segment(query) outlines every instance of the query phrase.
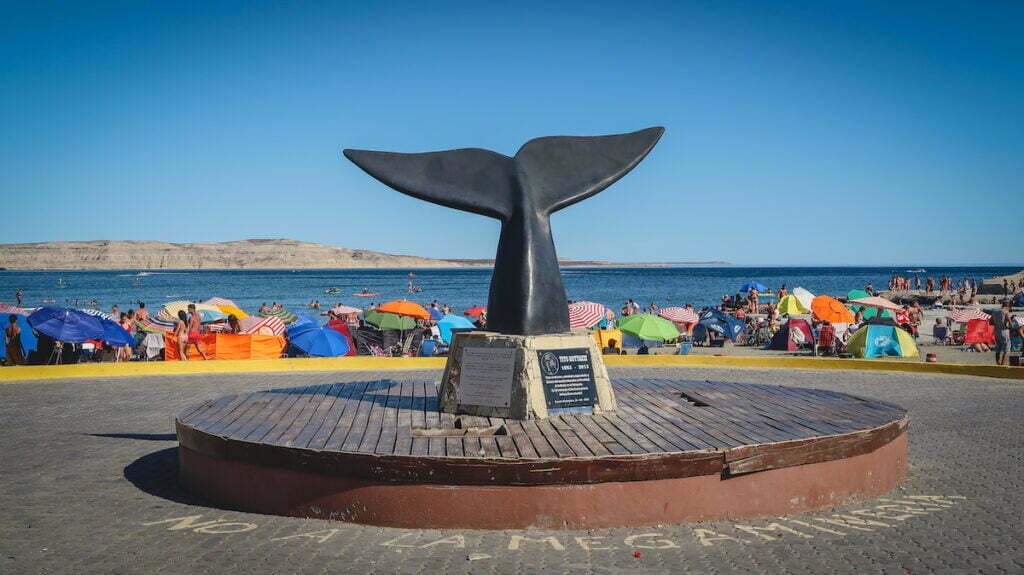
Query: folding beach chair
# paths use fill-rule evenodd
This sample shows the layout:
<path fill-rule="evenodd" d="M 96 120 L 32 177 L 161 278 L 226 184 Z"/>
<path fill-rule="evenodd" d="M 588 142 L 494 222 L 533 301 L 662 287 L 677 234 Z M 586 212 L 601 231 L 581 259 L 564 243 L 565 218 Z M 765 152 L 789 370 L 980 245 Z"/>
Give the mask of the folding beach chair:
<path fill-rule="evenodd" d="M 818 356 L 826 355 L 835 353 L 836 341 L 835 329 L 830 325 L 826 325 L 821 327 L 819 334 L 818 339 L 813 348 L 813 355 Z"/>
<path fill-rule="evenodd" d="M 948 326 L 942 325 L 934 325 L 932 334 L 935 340 L 936 345 L 951 345 L 952 340 Z"/>

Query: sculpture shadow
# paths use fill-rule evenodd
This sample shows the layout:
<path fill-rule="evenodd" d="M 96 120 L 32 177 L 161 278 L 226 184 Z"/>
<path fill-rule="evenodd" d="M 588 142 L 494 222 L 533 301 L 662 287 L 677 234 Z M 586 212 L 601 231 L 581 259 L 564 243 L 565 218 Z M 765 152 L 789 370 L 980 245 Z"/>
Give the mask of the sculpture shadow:
<path fill-rule="evenodd" d="M 89 433 L 85 434 L 95 437 L 116 438 L 141 440 L 154 441 L 176 441 L 176 434 L 147 434 L 125 433 Z"/>
<path fill-rule="evenodd" d="M 377 391 L 386 390 L 399 383 L 399 380 L 376 380 L 368 382 L 364 381 L 340 382 L 342 391 L 355 386 L 367 386 L 367 391 Z M 316 394 L 323 391 L 316 387 L 305 389 L 301 386 L 286 388 L 277 388 L 261 391 L 256 393 L 274 393 L 297 394 Z M 322 384 L 326 386 L 331 384 Z"/>
<path fill-rule="evenodd" d="M 172 447 L 151 453 L 137 459 L 124 468 L 123 476 L 137 488 L 147 493 L 173 502 L 205 507 L 229 510 L 229 507 L 218 505 L 189 493 L 179 484 L 178 477 L 179 472 L 178 447 Z"/>

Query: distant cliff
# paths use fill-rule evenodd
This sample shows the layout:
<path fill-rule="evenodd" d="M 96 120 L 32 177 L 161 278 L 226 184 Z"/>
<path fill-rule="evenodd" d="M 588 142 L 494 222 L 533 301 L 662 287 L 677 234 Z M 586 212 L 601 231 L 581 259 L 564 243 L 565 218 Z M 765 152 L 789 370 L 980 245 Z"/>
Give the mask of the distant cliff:
<path fill-rule="evenodd" d="M 463 267 L 463 264 L 451 261 L 356 250 L 286 239 L 251 239 L 220 243 L 169 243 L 153 241 L 112 241 L 54 242 L 15 244 L 0 244 L 0 267 L 10 269 L 67 269 L 71 270 L 100 269 L 304 269 L 325 268 L 440 268 Z"/>

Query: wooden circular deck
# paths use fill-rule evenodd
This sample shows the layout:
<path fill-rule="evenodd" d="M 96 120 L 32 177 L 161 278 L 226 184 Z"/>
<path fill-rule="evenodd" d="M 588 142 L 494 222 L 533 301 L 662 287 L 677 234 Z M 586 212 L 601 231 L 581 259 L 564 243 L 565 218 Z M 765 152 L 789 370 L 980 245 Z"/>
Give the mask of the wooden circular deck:
<path fill-rule="evenodd" d="M 222 397 L 185 409 L 176 420 L 185 485 L 219 502 L 261 511 L 406 526 L 524 527 L 553 523 L 543 517 L 562 514 L 562 526 L 586 527 L 745 516 L 813 508 L 885 492 L 904 477 L 906 412 L 899 406 L 828 391 L 774 386 L 674 380 L 618 379 L 613 382 L 620 410 L 614 415 L 563 414 L 544 420 L 509 420 L 437 413 L 436 386 L 425 380 L 384 380 L 293 388 Z M 659 512 L 645 502 L 621 521 L 601 512 L 602 506 L 617 506 L 614 501 L 597 502 L 596 497 L 615 497 L 619 502 L 664 497 L 674 500 L 686 479 L 686 491 L 717 489 L 683 509 Z M 704 508 L 718 497 L 723 505 L 749 491 L 751 513 Z M 486 520 L 505 508 L 516 517 L 513 521 Z M 411 518 L 409 505 L 432 507 L 430 513 Z M 487 512 L 474 521 L 469 505 L 483 506 Z M 521 509 L 528 499 L 541 509 Z M 568 496 L 571 486 L 588 493 Z M 789 507 L 778 509 L 788 497 Z"/>

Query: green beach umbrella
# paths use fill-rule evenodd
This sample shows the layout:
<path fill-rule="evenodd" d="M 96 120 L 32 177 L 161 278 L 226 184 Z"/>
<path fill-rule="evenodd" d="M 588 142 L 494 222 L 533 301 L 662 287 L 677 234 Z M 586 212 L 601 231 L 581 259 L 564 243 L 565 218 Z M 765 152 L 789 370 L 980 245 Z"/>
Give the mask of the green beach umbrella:
<path fill-rule="evenodd" d="M 662 341 L 679 337 L 679 331 L 672 322 L 663 318 L 649 314 L 638 314 L 621 318 L 616 325 L 617 329 L 644 340 L 655 340 Z"/>
<path fill-rule="evenodd" d="M 864 320 L 868 320 L 874 318 L 878 313 L 880 311 L 876 308 L 858 305 L 847 305 L 854 312 L 861 311 Z M 866 291 L 854 289 L 849 291 L 847 295 L 847 301 L 863 298 L 872 297 Z M 891 317 L 888 311 L 882 310 L 882 314 L 881 317 Z"/>
<path fill-rule="evenodd" d="M 382 330 L 406 330 L 413 329 L 416 325 L 416 320 L 411 317 L 397 315 L 395 314 L 371 310 L 364 313 L 364 321 Z"/>

